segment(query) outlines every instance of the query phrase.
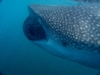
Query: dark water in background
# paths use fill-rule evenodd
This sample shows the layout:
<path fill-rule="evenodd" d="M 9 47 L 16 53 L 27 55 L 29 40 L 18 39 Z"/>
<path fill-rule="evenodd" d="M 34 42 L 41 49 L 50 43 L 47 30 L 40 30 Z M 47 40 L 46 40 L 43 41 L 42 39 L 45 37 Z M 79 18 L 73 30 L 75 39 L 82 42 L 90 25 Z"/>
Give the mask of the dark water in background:
<path fill-rule="evenodd" d="M 100 75 L 100 71 L 90 68 L 80 65 L 76 63 L 59 58 L 52 55 L 43 50 L 42 50 L 33 44 L 24 36 L 22 28 L 23 23 L 25 19 L 28 15 L 28 11 L 27 8 L 28 4 L 33 4 L 31 3 L 38 4 L 56 5 L 60 4 L 69 5 L 74 3 L 67 2 L 68 0 L 33 0 L 3 0 L 0 4 L 0 73 L 3 75 Z"/>

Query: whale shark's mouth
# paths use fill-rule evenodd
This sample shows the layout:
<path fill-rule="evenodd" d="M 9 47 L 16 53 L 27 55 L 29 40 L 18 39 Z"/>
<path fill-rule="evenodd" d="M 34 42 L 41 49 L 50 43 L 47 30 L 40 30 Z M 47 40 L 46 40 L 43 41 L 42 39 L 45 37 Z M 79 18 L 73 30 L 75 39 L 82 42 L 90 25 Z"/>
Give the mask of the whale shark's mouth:
<path fill-rule="evenodd" d="M 24 23 L 23 28 L 24 33 L 29 40 L 33 41 L 42 40 L 47 38 L 46 35 L 46 34 L 41 24 L 36 16 L 32 17 L 30 16 L 28 16 Z"/>

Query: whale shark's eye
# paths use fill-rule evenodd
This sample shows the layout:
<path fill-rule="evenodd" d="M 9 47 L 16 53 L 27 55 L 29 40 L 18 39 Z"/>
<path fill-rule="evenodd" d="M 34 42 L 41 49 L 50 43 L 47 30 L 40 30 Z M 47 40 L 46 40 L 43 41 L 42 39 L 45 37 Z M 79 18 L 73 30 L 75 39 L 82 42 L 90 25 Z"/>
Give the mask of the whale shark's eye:
<path fill-rule="evenodd" d="M 46 38 L 45 32 L 43 28 L 36 17 L 28 17 L 25 21 L 23 27 L 24 33 L 29 40 L 34 40 L 32 41 L 44 39 Z"/>
<path fill-rule="evenodd" d="M 63 42 L 62 45 L 65 46 L 68 44 L 65 42 Z"/>

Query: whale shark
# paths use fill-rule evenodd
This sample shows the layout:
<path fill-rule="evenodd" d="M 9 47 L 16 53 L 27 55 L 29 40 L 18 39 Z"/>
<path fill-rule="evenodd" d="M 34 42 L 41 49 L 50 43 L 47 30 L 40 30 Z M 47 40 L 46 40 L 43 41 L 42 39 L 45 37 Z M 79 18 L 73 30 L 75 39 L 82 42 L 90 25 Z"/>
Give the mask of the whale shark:
<path fill-rule="evenodd" d="M 23 27 L 23 31 L 25 35 L 30 41 L 44 50 L 54 55 L 64 59 L 79 63 L 88 67 L 98 69 L 100 70 L 100 5 L 93 3 L 95 4 L 84 5 L 66 6 L 59 5 L 61 6 L 52 5 L 54 6 L 43 5 L 35 4 L 31 4 L 28 6 L 29 14 L 29 15 L 24 22 Z"/>

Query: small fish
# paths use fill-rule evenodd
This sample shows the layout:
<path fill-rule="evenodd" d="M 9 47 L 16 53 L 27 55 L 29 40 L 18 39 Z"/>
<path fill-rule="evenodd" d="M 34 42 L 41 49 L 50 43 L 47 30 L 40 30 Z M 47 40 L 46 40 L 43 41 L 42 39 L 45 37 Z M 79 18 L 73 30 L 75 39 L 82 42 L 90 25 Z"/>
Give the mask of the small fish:
<path fill-rule="evenodd" d="M 77 6 L 52 6 L 38 5 L 34 5 L 34 4 L 28 6 L 29 12 L 30 13 L 28 17 L 25 21 L 23 27 L 24 34 L 25 34 L 28 39 L 41 48 L 56 56 L 69 60 L 76 62 L 89 67 L 95 68 L 100 70 L 100 5 L 98 4 L 81 5 Z"/>

